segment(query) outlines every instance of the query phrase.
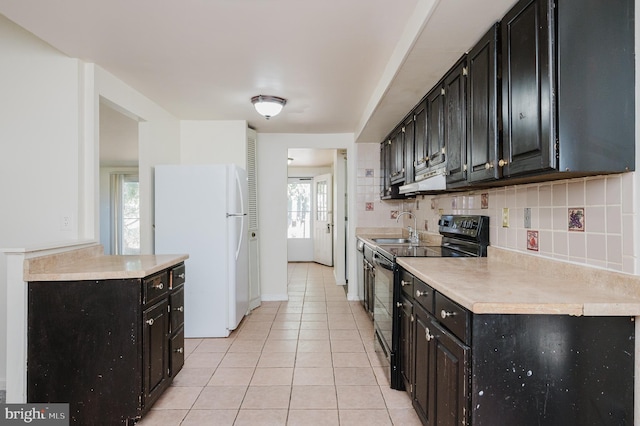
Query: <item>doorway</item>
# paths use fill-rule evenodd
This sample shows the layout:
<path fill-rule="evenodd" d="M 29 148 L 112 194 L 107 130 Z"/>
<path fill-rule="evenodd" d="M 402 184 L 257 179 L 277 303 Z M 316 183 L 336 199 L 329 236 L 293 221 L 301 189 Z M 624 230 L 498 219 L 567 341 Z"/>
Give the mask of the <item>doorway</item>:
<path fill-rule="evenodd" d="M 347 204 L 346 183 L 346 150 L 298 148 L 300 149 L 288 149 L 288 211 L 287 262 L 312 262 L 335 267 L 336 273 L 346 270 L 346 260 L 344 256 L 346 243 Z M 300 195 L 303 191 L 309 201 L 300 201 Z"/>
<path fill-rule="evenodd" d="M 99 159 L 100 181 L 100 242 L 103 246 L 105 254 L 140 254 L 140 203 L 138 177 L 139 172 L 138 121 L 131 118 L 118 110 L 116 106 L 101 98 L 99 105 Z"/>

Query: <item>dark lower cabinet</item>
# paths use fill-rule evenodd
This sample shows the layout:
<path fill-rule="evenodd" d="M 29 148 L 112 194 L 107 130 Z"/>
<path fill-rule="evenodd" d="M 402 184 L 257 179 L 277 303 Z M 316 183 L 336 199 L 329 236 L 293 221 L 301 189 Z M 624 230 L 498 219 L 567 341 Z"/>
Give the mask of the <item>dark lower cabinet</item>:
<path fill-rule="evenodd" d="M 429 327 L 429 314 L 420 307 L 414 304 L 413 340 L 410 347 L 412 348 L 414 363 L 413 367 L 414 376 L 412 385 L 405 388 L 411 394 L 414 408 L 424 425 L 432 425 L 434 416 L 431 415 L 433 406 L 431 394 L 433 387 L 429 384 L 433 370 L 429 368 L 430 362 L 433 358 L 433 346 L 426 338 Z M 399 354 L 401 359 L 403 359 L 404 354 Z"/>
<path fill-rule="evenodd" d="M 143 348 L 142 352 L 144 357 L 143 365 L 146 366 L 144 377 L 144 385 L 145 405 L 152 405 L 162 393 L 165 387 L 165 383 L 168 379 L 168 367 L 169 363 L 168 340 L 169 323 L 168 300 L 164 299 L 144 312 L 143 317 Z"/>
<path fill-rule="evenodd" d="M 413 304 L 410 300 L 403 296 L 401 296 L 401 304 L 399 308 L 400 321 L 399 336 L 400 355 L 398 372 L 399 371 L 400 378 L 405 389 L 410 389 L 413 382 L 413 352 L 411 348 L 413 329 L 412 325 L 413 317 Z"/>
<path fill-rule="evenodd" d="M 28 282 L 27 379 L 27 401 L 42 403 L 70 403 L 70 424 L 87 425 L 92 424 L 127 425 L 134 424 L 152 405 L 169 385 L 172 379 L 184 363 L 183 303 L 184 263 L 141 279 L 122 279 L 61 282 Z"/>
<path fill-rule="evenodd" d="M 634 409 L 635 324 L 633 317 L 586 317 L 562 315 L 473 314 L 436 290 L 433 304 L 409 300 L 407 293 L 396 291 L 400 296 L 397 315 L 399 339 L 397 359 L 405 382 L 405 389 L 411 396 L 415 410 L 424 425 L 477 425 L 560 426 L 633 425 Z M 414 295 L 429 293 L 429 286 L 413 276 Z M 408 272 L 400 269 L 401 282 L 407 280 Z"/>
<path fill-rule="evenodd" d="M 430 401 L 433 405 L 430 411 L 434 420 L 431 424 L 449 426 L 464 425 L 468 424 L 469 403 L 468 396 L 468 365 L 470 349 L 432 318 L 425 333 L 425 339 L 431 347 L 429 351 L 433 358 L 429 361 L 431 393 L 433 397 Z"/>

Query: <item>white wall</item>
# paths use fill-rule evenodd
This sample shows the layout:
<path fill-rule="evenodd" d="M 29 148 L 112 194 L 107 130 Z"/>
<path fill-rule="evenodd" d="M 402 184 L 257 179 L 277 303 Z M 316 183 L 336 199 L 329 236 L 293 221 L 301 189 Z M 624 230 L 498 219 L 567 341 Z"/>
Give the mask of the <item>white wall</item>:
<path fill-rule="evenodd" d="M 2 62 L 0 69 L 0 162 L 0 198 L 3 206 L 0 224 L 0 247 L 21 246 L 78 239 L 77 215 L 78 201 L 79 93 L 79 61 L 67 57 L 0 15 L 0 55 Z M 63 215 L 73 217 L 68 230 L 61 230 L 60 222 Z"/>
<path fill-rule="evenodd" d="M 350 152 L 354 152 L 354 135 L 350 133 L 340 134 L 278 134 L 258 133 L 258 169 L 260 217 L 259 225 L 262 230 L 260 243 L 262 300 L 287 300 L 287 194 L 286 189 L 288 148 L 346 149 Z M 355 280 L 355 265 L 351 265 L 349 277 L 354 277 L 349 284 L 349 298 L 357 291 Z M 350 251 L 355 252 L 355 229 L 350 223 L 350 231 L 347 239 Z M 351 194 L 355 193 L 355 174 L 348 174 L 348 190 Z M 349 170 L 355 170 L 355 155 L 348 157 Z M 349 210 L 352 210 L 353 200 L 349 199 Z"/>
<path fill-rule="evenodd" d="M 246 121 L 242 120 L 218 121 L 207 121 L 183 120 L 180 124 L 181 156 L 181 164 L 190 164 L 234 163 L 246 170 L 247 166 L 247 136 L 248 126 Z"/>

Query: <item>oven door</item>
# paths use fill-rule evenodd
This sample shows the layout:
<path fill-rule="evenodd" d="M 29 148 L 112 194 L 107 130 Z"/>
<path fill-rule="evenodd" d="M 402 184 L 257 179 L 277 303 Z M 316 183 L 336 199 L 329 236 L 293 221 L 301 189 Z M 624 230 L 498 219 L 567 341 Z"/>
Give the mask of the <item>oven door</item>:
<path fill-rule="evenodd" d="M 380 351 L 388 363 L 388 373 L 391 386 L 393 388 L 396 381 L 394 372 L 395 356 L 395 346 L 393 343 L 393 305 L 394 275 L 395 263 L 376 252 L 374 254 L 373 261 L 375 269 L 374 294 L 374 324 Z"/>

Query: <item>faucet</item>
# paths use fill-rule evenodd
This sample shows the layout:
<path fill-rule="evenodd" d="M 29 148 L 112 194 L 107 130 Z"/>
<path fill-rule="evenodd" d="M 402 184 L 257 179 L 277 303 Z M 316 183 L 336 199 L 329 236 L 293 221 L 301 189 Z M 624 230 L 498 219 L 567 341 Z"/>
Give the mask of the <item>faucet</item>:
<path fill-rule="evenodd" d="M 419 237 L 417 227 L 417 220 L 416 215 L 409 211 L 404 211 L 399 213 L 396 219 L 397 224 L 402 216 L 406 214 L 410 215 L 414 220 L 414 224 L 413 228 L 410 226 L 408 226 L 410 244 L 413 245 L 419 245 Z"/>

